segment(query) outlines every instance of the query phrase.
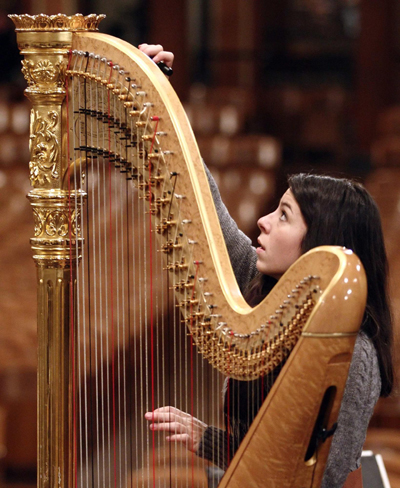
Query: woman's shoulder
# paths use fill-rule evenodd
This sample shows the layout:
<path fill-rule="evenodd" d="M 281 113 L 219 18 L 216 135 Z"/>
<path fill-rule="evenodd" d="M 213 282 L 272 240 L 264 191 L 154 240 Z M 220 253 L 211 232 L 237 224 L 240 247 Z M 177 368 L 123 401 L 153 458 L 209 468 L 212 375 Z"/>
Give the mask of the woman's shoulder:
<path fill-rule="evenodd" d="M 360 331 L 357 336 L 357 338 L 354 346 L 353 357 L 353 362 L 356 361 L 364 365 L 365 369 L 369 369 L 372 371 L 378 369 L 379 372 L 378 357 L 377 352 L 372 340 L 364 331 Z"/>
<path fill-rule="evenodd" d="M 365 405 L 374 405 L 379 397 L 381 388 L 381 380 L 377 352 L 372 341 L 365 332 L 360 331 L 357 337 L 355 344 L 347 382 L 345 389 L 354 394 L 354 398 L 361 399 Z"/>

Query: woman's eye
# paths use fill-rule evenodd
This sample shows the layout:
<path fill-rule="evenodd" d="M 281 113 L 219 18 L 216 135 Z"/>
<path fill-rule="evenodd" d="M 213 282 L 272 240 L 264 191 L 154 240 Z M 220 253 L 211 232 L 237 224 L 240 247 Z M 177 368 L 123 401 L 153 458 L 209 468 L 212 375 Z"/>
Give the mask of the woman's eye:
<path fill-rule="evenodd" d="M 286 221 L 287 219 L 287 215 L 285 211 L 283 210 L 281 211 L 280 220 L 282 221 Z"/>

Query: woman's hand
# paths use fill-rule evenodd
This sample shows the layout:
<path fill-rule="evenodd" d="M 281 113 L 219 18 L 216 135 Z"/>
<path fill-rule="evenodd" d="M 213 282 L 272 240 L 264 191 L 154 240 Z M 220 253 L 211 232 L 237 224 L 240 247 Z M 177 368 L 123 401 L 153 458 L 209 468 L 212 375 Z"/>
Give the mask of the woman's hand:
<path fill-rule="evenodd" d="M 139 50 L 140 50 L 151 58 L 156 63 L 160 62 L 164 62 L 168 67 L 172 67 L 174 59 L 174 55 L 172 52 L 164 51 L 164 50 L 162 45 L 149 45 L 145 43 L 138 46 Z"/>
<path fill-rule="evenodd" d="M 207 425 L 196 418 L 176 408 L 170 406 L 166 406 L 145 414 L 145 419 L 152 422 L 149 426 L 150 429 L 156 431 L 163 431 L 172 434 L 166 437 L 167 440 L 171 442 L 182 442 L 185 447 L 190 451 L 196 453 L 199 447 L 202 436 L 207 427 Z"/>

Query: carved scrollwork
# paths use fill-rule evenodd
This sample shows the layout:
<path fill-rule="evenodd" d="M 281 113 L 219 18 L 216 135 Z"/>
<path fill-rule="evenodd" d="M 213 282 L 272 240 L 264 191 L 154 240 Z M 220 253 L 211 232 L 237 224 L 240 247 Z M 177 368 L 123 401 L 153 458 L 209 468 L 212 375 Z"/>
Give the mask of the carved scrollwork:
<path fill-rule="evenodd" d="M 37 209 L 33 208 L 34 228 L 34 237 L 38 237 L 42 234 L 43 230 L 43 225 L 44 219 L 43 212 Z"/>
<path fill-rule="evenodd" d="M 71 216 L 71 226 L 72 236 L 76 237 L 80 237 L 81 235 L 81 225 L 80 227 L 81 219 L 81 213 L 79 208 L 76 208 L 72 211 Z"/>
<path fill-rule="evenodd" d="M 60 151 L 60 144 L 56 134 L 56 128 L 59 122 L 59 115 L 54 111 L 50 111 L 45 118 L 37 112 L 32 111 L 31 122 L 30 150 L 31 158 L 29 165 L 30 171 L 30 179 L 33 187 L 42 186 L 50 182 L 59 178 L 59 174 L 57 164 Z"/>
<path fill-rule="evenodd" d="M 50 237 L 64 237 L 68 236 L 69 230 L 69 217 L 67 213 L 60 211 L 56 210 L 49 213 L 47 216 L 45 223 L 45 230 L 46 234 Z"/>
<path fill-rule="evenodd" d="M 72 16 L 68 16 L 64 14 L 52 15 L 38 14 L 40 15 L 31 15 L 25 14 L 23 15 L 9 15 L 15 25 L 17 32 L 28 31 L 44 31 L 48 32 L 71 31 L 97 31 L 100 21 L 105 18 L 105 15 L 100 15 L 92 14 L 85 16 L 78 14 Z"/>
<path fill-rule="evenodd" d="M 73 237 L 74 238 L 79 237 L 80 233 L 80 209 L 74 209 L 70 214 L 68 209 L 33 208 L 35 227 L 35 237 L 63 238 Z M 48 244 L 55 242 L 53 238 Z M 70 229 L 70 224 L 71 226 L 71 232 Z"/>

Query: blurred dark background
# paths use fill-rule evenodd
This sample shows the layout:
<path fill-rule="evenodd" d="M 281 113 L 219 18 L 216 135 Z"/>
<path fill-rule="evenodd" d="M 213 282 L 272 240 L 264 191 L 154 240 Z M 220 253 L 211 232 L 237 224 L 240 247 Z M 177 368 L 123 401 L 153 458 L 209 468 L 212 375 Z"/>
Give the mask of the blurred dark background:
<path fill-rule="evenodd" d="M 253 238 L 257 236 L 256 219 L 270 210 L 286 187 L 286 174 L 302 170 L 354 177 L 364 182 L 375 198 L 381 211 L 390 265 L 392 298 L 397 340 L 400 316 L 400 259 L 397 249 L 400 239 L 400 33 L 400 0 L 162 0 L 0 0 L 0 225 L 2 276 L 0 283 L 0 406 L 0 483 L 35 484 L 36 429 L 35 424 L 36 311 L 35 272 L 28 241 L 33 232 L 33 219 L 25 196 L 29 190 L 28 160 L 29 104 L 23 94 L 25 82 L 20 71 L 20 56 L 17 48 L 13 24 L 6 16 L 11 13 L 102 13 L 108 15 L 101 25 L 101 31 L 120 37 L 135 45 L 142 42 L 159 43 L 175 53 L 174 74 L 171 81 L 186 109 L 205 160 L 213 172 L 225 201 L 241 228 Z M 397 394 L 379 403 L 371 425 L 366 446 L 383 454 L 392 488 L 400 487 L 400 403 Z"/>

